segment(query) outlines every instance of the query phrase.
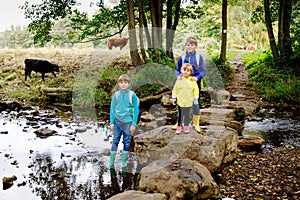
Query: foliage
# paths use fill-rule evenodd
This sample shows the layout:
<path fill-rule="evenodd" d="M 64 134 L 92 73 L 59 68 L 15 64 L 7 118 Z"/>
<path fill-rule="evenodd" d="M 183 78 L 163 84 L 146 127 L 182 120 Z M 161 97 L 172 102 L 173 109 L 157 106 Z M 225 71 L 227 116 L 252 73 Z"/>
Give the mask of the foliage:
<path fill-rule="evenodd" d="M 25 11 L 24 15 L 32 21 L 28 26 L 29 31 L 34 33 L 33 40 L 34 38 L 34 43 L 43 46 L 51 40 L 51 36 L 50 32 L 55 22 L 61 18 L 64 18 L 72 13 L 72 6 L 76 5 L 76 1 L 72 0 L 60 2 L 56 1 L 50 1 L 44 0 L 39 4 L 31 5 L 26 1 L 24 5 L 20 7 Z"/>
<path fill-rule="evenodd" d="M 166 51 L 163 49 L 156 49 L 152 50 L 146 50 L 146 51 L 148 54 L 149 55 L 147 59 L 146 57 L 146 63 L 147 63 L 151 64 L 156 63 L 169 66 L 175 69 L 176 67 L 176 63 L 175 65 L 174 60 L 167 56 Z"/>
<path fill-rule="evenodd" d="M 295 57 L 300 57 L 300 2 L 298 1 L 299 2 L 295 4 L 293 8 L 292 17 L 290 17 L 294 20 L 291 20 L 291 27 L 292 27 L 290 31 L 291 31 L 291 41 L 294 54 Z"/>
<path fill-rule="evenodd" d="M 138 67 L 137 72 L 132 75 L 131 80 L 131 88 L 134 90 L 138 90 L 141 98 L 145 97 L 150 94 L 153 94 L 153 92 L 157 91 L 160 87 L 169 85 L 175 82 L 175 69 L 167 65 L 164 65 L 156 63 L 151 63 L 153 64 L 148 64 L 141 66 Z M 140 89 L 143 88 L 145 89 Z"/>
<path fill-rule="evenodd" d="M 285 70 L 274 64 L 272 55 L 270 51 L 267 51 L 260 54 L 258 58 L 248 63 L 247 67 L 249 68 L 249 76 L 251 79 L 251 83 L 254 88 L 268 101 L 275 101 L 279 103 L 299 103 L 300 99 L 298 94 L 300 86 L 300 80 L 295 76 L 286 72 Z"/>
<path fill-rule="evenodd" d="M 121 0 L 119 4 L 113 7 L 113 9 L 105 7 L 103 2 L 101 1 L 97 3 L 98 11 L 93 15 L 91 19 L 89 19 L 86 13 L 83 13 L 78 10 L 75 10 L 71 18 L 70 17 L 74 31 L 78 32 L 78 41 L 85 40 L 94 40 L 96 46 L 99 42 L 99 39 L 103 39 L 115 35 L 120 34 L 120 37 L 122 37 L 122 33 L 127 24 L 126 2 L 125 0 Z"/>
<path fill-rule="evenodd" d="M 216 76 L 220 74 L 221 81 L 220 79 L 219 81 L 217 77 L 213 79 L 214 81 L 210 84 L 216 87 L 218 87 L 223 86 L 223 87 L 228 85 L 231 80 L 232 80 L 234 72 L 233 69 L 228 62 L 224 63 L 220 60 L 219 55 L 216 55 L 212 57 L 212 59 L 217 68 L 217 72 L 216 70 L 212 71 L 213 75 L 210 76 Z M 208 71 L 207 69 L 208 73 L 209 73 L 209 68 Z M 222 84 L 219 82 L 222 81 Z"/>

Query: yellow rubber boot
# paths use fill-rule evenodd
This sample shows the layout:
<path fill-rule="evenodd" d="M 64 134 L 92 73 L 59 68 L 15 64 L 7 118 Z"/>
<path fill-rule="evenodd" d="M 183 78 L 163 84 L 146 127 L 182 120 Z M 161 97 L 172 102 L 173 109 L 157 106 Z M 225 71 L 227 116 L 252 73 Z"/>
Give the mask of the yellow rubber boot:
<path fill-rule="evenodd" d="M 178 123 L 176 123 L 173 127 L 172 125 L 172 129 L 175 130 L 177 129 L 178 125 Z"/>
<path fill-rule="evenodd" d="M 193 115 L 193 126 L 196 131 L 196 132 L 200 133 L 201 131 L 199 124 L 200 124 L 200 115 Z"/>

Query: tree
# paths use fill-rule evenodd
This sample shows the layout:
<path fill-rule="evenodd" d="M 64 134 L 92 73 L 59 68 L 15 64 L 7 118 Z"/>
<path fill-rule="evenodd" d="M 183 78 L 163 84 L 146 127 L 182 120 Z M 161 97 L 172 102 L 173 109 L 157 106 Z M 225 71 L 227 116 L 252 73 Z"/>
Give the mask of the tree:
<path fill-rule="evenodd" d="M 134 4 L 133 0 L 126 0 L 127 4 L 128 20 L 129 38 L 130 38 L 129 43 L 130 41 L 130 53 L 133 65 L 136 66 L 138 66 L 142 64 L 142 61 L 138 52 L 136 36 L 135 22 L 134 17 Z"/>
<path fill-rule="evenodd" d="M 169 52 L 168 55 L 172 57 L 172 49 L 171 45 L 174 38 L 172 35 L 176 30 L 177 25 L 180 18 L 191 15 L 189 12 L 185 12 L 181 5 L 187 2 L 187 0 L 152 0 L 148 1 L 144 0 L 139 0 L 135 1 L 131 0 L 120 0 L 119 5 L 114 7 L 111 9 L 105 7 L 103 1 L 99 1 L 97 4 L 99 11 L 89 20 L 86 14 L 82 13 L 73 7 L 77 4 L 77 0 L 65 1 L 61 0 L 51 1 L 43 0 L 41 4 L 37 5 L 31 5 L 31 7 L 27 1 L 21 8 L 25 10 L 25 17 L 31 19 L 29 30 L 35 34 L 34 41 L 42 45 L 51 40 L 51 29 L 56 21 L 62 18 L 69 17 L 73 23 L 73 27 L 79 41 L 94 40 L 106 38 L 117 34 L 121 34 L 125 26 L 128 25 L 128 29 L 130 36 L 130 44 L 132 60 L 135 65 L 140 63 L 142 60 L 137 55 L 138 49 L 134 49 L 137 47 L 136 30 L 136 21 L 141 29 L 142 25 L 143 25 L 147 39 L 148 49 L 157 49 L 161 50 L 163 40 L 162 33 L 164 13 L 164 6 L 166 3 L 168 8 L 167 10 L 168 14 L 167 27 L 171 27 L 171 33 L 167 30 L 166 43 Z M 152 27 L 151 43 L 149 40 L 150 36 L 147 27 L 147 16 L 151 21 Z M 198 0 L 190 0 L 191 8 L 198 5 Z M 142 42 L 142 36 L 143 32 L 139 32 L 140 45 Z M 136 7 L 139 13 L 138 17 L 135 14 Z M 196 13 L 192 13 L 194 18 L 198 14 L 196 9 Z M 159 56 L 154 59 L 155 60 L 159 60 Z M 144 58 L 146 54 L 145 53 L 141 56 Z"/>
<path fill-rule="evenodd" d="M 285 62 L 289 60 L 290 56 L 292 53 L 290 34 L 290 24 L 292 9 L 292 5 L 291 0 L 280 0 L 279 14 L 278 33 L 278 39 L 280 51 L 282 55 L 283 62 Z"/>
<path fill-rule="evenodd" d="M 227 38 L 227 3 L 228 5 L 227 0 L 222 0 L 222 33 L 221 48 L 220 59 L 223 64 L 226 62 L 226 54 Z"/>
<path fill-rule="evenodd" d="M 299 12 L 293 20 L 291 17 L 294 12 L 292 7 L 297 8 L 297 2 L 292 0 L 263 0 L 263 6 L 258 6 L 256 10 L 253 14 L 252 20 L 255 22 L 262 20 L 265 22 L 268 33 L 270 46 L 275 63 L 280 66 L 292 67 L 292 64 L 289 64 L 291 59 L 294 55 L 299 56 L 293 49 L 299 49 L 299 35 L 295 33 L 292 39 L 291 33 L 298 29 L 296 25 L 291 28 L 290 24 L 298 24 L 294 21 L 299 19 L 296 18 L 299 17 Z M 274 35 L 272 23 L 278 22 L 278 37 L 277 42 Z"/>
<path fill-rule="evenodd" d="M 277 50 L 275 37 L 273 31 L 272 22 L 270 14 L 270 10 L 269 5 L 270 5 L 269 0 L 264 0 L 264 5 L 265 17 L 265 21 L 268 33 L 269 38 L 270 46 L 274 59 L 275 63 L 278 65 L 280 65 L 279 61 L 279 57 L 278 50 Z"/>

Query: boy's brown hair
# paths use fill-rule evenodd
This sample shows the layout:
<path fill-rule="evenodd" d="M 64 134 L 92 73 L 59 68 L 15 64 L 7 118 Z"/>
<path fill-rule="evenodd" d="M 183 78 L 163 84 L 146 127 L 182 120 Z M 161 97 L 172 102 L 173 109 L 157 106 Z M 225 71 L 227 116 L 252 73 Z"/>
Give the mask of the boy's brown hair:
<path fill-rule="evenodd" d="M 186 45 L 187 43 L 194 44 L 197 46 L 198 42 L 196 38 L 192 36 L 190 36 L 186 39 L 185 44 Z"/>
<path fill-rule="evenodd" d="M 120 82 L 124 82 L 122 81 L 130 83 L 130 79 L 129 75 L 125 74 L 123 74 L 118 78 L 118 82 L 117 80 L 118 84 Z"/>
<path fill-rule="evenodd" d="M 189 70 L 191 74 L 189 75 L 193 75 L 193 68 L 191 64 L 189 63 L 185 63 L 182 65 L 182 69 L 185 70 Z"/>

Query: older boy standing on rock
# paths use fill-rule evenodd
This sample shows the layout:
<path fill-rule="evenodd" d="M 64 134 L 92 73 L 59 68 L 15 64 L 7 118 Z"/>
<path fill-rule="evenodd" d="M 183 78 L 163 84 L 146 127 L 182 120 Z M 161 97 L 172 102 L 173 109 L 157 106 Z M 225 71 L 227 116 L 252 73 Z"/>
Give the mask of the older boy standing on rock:
<path fill-rule="evenodd" d="M 123 136 L 123 140 L 122 163 L 122 168 L 126 167 L 127 165 L 126 161 L 130 146 L 130 141 L 131 134 L 135 131 L 138 119 L 139 113 L 139 100 L 137 96 L 134 92 L 130 90 L 130 77 L 126 74 L 122 74 L 119 78 L 117 82 L 119 90 L 114 93 L 111 104 L 110 109 L 110 128 L 113 133 L 113 138 L 111 150 L 110 154 L 110 158 L 109 167 L 114 169 L 114 164 L 118 146 L 121 136 Z"/>
<path fill-rule="evenodd" d="M 196 38 L 192 36 L 191 36 L 186 39 L 185 44 L 186 52 L 184 56 L 180 56 L 180 57 L 177 64 L 176 75 L 177 79 L 181 79 L 181 74 L 180 76 L 181 70 L 181 66 L 182 68 L 183 63 L 190 63 L 193 67 L 193 75 L 191 78 L 192 81 L 196 81 L 199 89 L 199 91 L 201 91 L 201 79 L 205 76 L 206 72 L 206 69 L 203 57 L 199 54 L 196 51 L 197 45 L 198 43 Z M 199 93 L 198 104 L 193 104 L 193 125 L 195 129 L 198 133 L 201 132 L 200 126 L 200 92 Z M 177 124 L 172 127 L 173 129 L 177 129 L 178 124 Z"/>

